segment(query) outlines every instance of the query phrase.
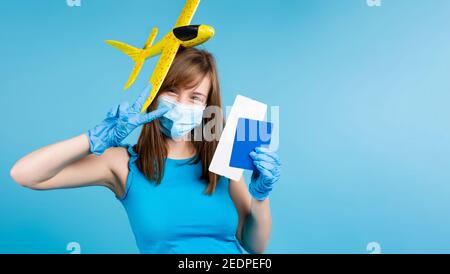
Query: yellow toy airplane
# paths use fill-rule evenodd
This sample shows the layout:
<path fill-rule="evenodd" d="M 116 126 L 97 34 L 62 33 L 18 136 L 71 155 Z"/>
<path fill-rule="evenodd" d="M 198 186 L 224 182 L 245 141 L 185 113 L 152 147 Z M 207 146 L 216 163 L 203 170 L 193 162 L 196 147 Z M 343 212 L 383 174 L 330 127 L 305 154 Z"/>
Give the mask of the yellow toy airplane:
<path fill-rule="evenodd" d="M 163 37 L 160 41 L 153 45 L 155 39 L 158 32 L 158 28 L 153 29 L 143 49 L 136 48 L 121 42 L 110 40 L 105 42 L 118 49 L 131 57 L 136 64 L 124 88 L 127 89 L 134 83 L 146 59 L 161 54 L 160 58 L 153 72 L 150 82 L 152 85 L 152 90 L 149 97 L 143 106 L 140 112 L 145 112 L 148 107 L 152 102 L 157 94 L 169 70 L 179 48 L 182 46 L 187 48 L 199 45 L 207 41 L 214 36 L 214 30 L 211 26 L 203 25 L 189 25 L 201 0 L 187 0 L 186 4 L 179 18 L 176 23 L 175 28 Z"/>

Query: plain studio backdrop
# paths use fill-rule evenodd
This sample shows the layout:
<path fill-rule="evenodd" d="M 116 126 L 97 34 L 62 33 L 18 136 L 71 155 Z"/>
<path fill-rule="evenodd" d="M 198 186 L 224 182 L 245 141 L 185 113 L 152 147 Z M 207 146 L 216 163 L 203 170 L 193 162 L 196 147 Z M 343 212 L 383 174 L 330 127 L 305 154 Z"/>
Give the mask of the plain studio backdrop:
<path fill-rule="evenodd" d="M 369 253 L 367 247 L 370 242 L 384 253 L 450 252 L 450 107 L 450 16 L 450 0 L 381 0 L 381 6 L 369 6 L 366 0 L 311 0 L 273 1 L 203 0 L 192 23 L 212 25 L 216 30 L 215 38 L 201 46 L 214 54 L 218 60 L 224 104 L 230 106 L 238 93 L 280 108 L 279 126 L 280 134 L 279 154 L 283 164 L 282 175 L 271 196 L 273 230 L 268 253 Z M 124 55 L 104 43 L 105 39 L 115 39 L 142 48 L 153 26 L 160 28 L 158 39 L 171 30 L 184 4 L 182 0 L 157 1 L 141 0 L 81 0 L 81 7 L 69 7 L 64 0 L 2 0 L 0 12 L 0 115 L 1 119 L 0 168 L 0 253 L 70 253 L 65 249 L 70 242 L 79 243 L 82 253 L 136 253 L 137 249 L 124 209 L 109 190 L 99 187 L 41 192 L 20 188 L 9 176 L 9 171 L 16 160 L 37 148 L 81 134 L 100 122 L 113 104 L 134 100 L 151 75 L 156 59 L 148 61 L 134 86 L 129 91 L 121 91 L 132 68 L 132 62 Z M 138 135 L 138 129 L 125 142 L 134 143 Z"/>

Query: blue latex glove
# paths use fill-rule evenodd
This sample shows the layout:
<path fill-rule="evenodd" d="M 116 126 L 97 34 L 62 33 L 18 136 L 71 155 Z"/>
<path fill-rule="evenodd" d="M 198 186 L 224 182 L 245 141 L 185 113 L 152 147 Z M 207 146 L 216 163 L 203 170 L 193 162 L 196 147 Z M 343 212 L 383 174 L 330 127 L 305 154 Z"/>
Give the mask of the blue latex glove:
<path fill-rule="evenodd" d="M 108 112 L 105 119 L 99 124 L 87 132 L 87 135 L 89 139 L 90 147 L 91 152 L 97 155 L 101 155 L 108 148 L 117 146 L 136 128 L 142 125 L 150 122 L 162 116 L 170 110 L 170 108 L 164 106 L 154 111 L 143 114 L 141 111 L 143 105 L 150 94 L 152 86 L 148 85 L 141 93 L 137 100 L 130 107 L 128 101 L 115 106 Z"/>
<path fill-rule="evenodd" d="M 250 152 L 250 156 L 253 160 L 253 162 L 257 169 L 252 175 L 251 183 L 249 185 L 249 191 L 252 196 L 256 199 L 261 201 L 267 198 L 269 194 L 272 189 L 275 182 L 279 180 L 280 174 L 281 163 L 277 154 L 271 151 L 266 148 L 261 147 L 257 147 L 254 151 Z"/>

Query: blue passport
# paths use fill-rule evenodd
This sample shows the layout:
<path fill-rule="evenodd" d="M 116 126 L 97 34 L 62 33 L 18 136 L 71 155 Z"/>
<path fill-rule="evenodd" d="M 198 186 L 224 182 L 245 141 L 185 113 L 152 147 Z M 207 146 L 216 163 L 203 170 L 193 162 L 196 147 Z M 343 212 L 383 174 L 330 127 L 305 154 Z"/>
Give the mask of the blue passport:
<path fill-rule="evenodd" d="M 232 167 L 255 171 L 257 169 L 253 164 L 253 160 L 248 154 L 257 147 L 269 147 L 271 139 L 273 125 L 272 123 L 244 118 L 240 118 L 237 125 L 232 152 L 230 160 L 230 167 Z"/>

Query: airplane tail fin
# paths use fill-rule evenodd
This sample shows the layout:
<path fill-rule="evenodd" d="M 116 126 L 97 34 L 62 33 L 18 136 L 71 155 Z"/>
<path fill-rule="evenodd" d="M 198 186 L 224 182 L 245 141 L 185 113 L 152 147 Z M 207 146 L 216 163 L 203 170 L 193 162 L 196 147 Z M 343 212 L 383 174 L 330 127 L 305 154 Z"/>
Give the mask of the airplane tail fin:
<path fill-rule="evenodd" d="M 154 28 L 147 41 L 143 49 L 136 48 L 127 44 L 118 41 L 110 40 L 105 41 L 106 43 L 128 55 L 135 63 L 133 70 L 124 88 L 126 90 L 133 84 L 141 70 L 146 58 L 145 54 L 145 50 L 152 45 L 157 34 L 157 28 Z"/>

